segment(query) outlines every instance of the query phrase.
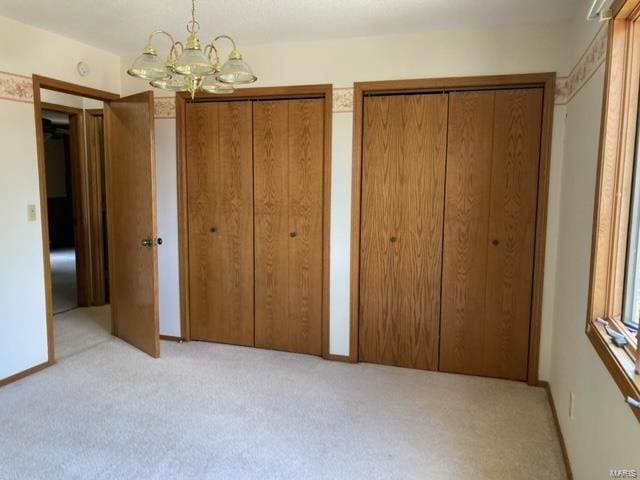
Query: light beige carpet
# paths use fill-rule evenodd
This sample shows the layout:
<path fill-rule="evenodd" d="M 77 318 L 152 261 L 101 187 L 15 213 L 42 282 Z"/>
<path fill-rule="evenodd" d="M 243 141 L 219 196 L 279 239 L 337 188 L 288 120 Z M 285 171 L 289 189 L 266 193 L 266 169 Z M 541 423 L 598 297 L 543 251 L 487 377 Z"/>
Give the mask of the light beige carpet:
<path fill-rule="evenodd" d="M 331 363 L 317 357 L 198 342 L 183 344 L 162 342 L 162 359 L 154 360 L 117 339 L 101 339 L 88 348 L 74 349 L 63 345 L 60 349 L 68 354 L 55 366 L 0 390 L 0 479 L 12 479 L 366 479 L 469 479 L 480 480 L 565 479 L 565 473 L 559 445 L 544 390 L 520 383 L 364 364 Z"/>
<path fill-rule="evenodd" d="M 55 315 L 56 357 L 58 361 L 92 348 L 103 342 L 112 340 L 110 321 L 110 305 L 100 307 L 78 308 Z"/>

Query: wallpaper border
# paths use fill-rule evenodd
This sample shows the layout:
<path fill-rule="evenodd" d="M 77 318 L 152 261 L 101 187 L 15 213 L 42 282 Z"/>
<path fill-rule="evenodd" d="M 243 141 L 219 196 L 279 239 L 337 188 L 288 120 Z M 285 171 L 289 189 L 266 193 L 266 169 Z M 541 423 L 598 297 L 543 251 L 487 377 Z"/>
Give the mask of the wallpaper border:
<path fill-rule="evenodd" d="M 600 28 L 583 53 L 567 77 L 558 77 L 556 83 L 556 97 L 555 101 L 556 105 L 567 105 L 589 80 L 599 68 L 606 60 L 608 45 L 609 32 L 608 23 L 604 23 Z"/>
<path fill-rule="evenodd" d="M 333 113 L 348 113 L 353 112 L 353 93 L 354 91 L 352 87 L 340 87 L 333 89 Z M 168 119 L 175 118 L 175 97 L 155 97 L 155 119 Z"/>
<path fill-rule="evenodd" d="M 29 103 L 33 103 L 33 87 L 31 77 L 15 74 L 8 72 L 0 71 L 0 99 L 7 100 Z"/>
<path fill-rule="evenodd" d="M 555 105 L 567 105 L 590 79 L 606 59 L 608 39 L 608 24 L 603 24 L 575 65 L 567 76 L 558 77 L 556 82 Z M 33 89 L 31 77 L 23 75 L 0 71 L 0 100 L 5 100 L 29 103 L 33 103 Z M 334 88 L 333 99 L 333 113 L 353 113 L 353 97 L 354 91 L 352 87 Z M 156 119 L 170 119 L 175 118 L 175 97 L 165 96 L 167 97 L 157 96 L 154 102 L 154 114 Z"/>

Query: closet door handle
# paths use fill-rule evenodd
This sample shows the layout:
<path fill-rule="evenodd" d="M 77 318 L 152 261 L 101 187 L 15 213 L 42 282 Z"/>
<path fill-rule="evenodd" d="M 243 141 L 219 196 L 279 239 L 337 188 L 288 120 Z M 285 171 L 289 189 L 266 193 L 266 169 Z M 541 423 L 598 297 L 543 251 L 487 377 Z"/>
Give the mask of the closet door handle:
<path fill-rule="evenodd" d="M 295 238 L 297 236 L 297 232 L 294 231 L 290 233 L 290 237 L 293 238 Z"/>
<path fill-rule="evenodd" d="M 211 227 L 210 230 L 211 233 L 216 233 L 217 230 L 216 227 Z"/>
<path fill-rule="evenodd" d="M 390 241 L 391 243 L 395 243 L 397 241 L 397 237 L 393 236 L 391 238 L 390 236 Z"/>
<path fill-rule="evenodd" d="M 492 242 L 492 243 L 494 246 L 498 246 L 500 243 L 500 241 L 496 239 L 495 238 Z"/>

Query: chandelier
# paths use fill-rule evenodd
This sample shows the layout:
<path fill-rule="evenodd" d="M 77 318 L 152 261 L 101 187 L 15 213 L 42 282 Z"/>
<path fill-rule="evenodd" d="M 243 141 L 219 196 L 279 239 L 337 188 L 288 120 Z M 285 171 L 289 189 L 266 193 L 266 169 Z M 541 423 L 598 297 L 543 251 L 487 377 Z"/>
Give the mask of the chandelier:
<path fill-rule="evenodd" d="M 217 94 L 232 93 L 237 85 L 255 82 L 257 78 L 238 50 L 235 41 L 227 35 L 220 35 L 202 49 L 198 34 L 200 25 L 196 19 L 196 11 L 195 0 L 192 0 L 192 19 L 187 25 L 188 36 L 185 45 L 175 41 L 172 35 L 163 30 L 157 30 L 151 33 L 142 54 L 136 58 L 127 73 L 132 76 L 148 80 L 153 87 L 166 90 L 190 92 L 192 99 L 199 90 Z M 152 42 L 157 35 L 164 35 L 170 39 L 172 45 L 166 58 L 160 58 Z M 226 61 L 222 66 L 216 44 L 221 40 L 226 40 L 231 43 L 232 49 Z"/>

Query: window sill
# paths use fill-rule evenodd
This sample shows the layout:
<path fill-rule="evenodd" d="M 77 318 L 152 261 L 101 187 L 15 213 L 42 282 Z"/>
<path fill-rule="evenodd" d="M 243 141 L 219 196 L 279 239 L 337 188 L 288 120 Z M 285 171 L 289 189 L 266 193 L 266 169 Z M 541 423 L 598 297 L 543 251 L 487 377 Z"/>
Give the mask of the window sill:
<path fill-rule="evenodd" d="M 620 389 L 622 394 L 625 399 L 629 396 L 636 399 L 640 399 L 640 375 L 635 370 L 635 364 L 633 360 L 625 350 L 614 345 L 609 338 L 603 325 L 591 320 L 587 326 L 586 334 L 611 375 Z M 640 421 L 640 409 L 629 406 L 639 421 Z"/>

